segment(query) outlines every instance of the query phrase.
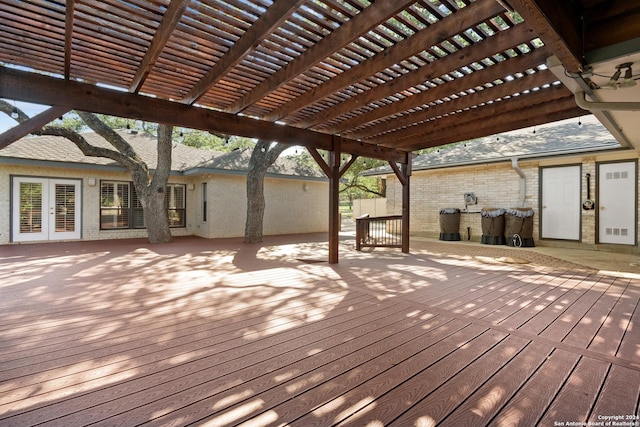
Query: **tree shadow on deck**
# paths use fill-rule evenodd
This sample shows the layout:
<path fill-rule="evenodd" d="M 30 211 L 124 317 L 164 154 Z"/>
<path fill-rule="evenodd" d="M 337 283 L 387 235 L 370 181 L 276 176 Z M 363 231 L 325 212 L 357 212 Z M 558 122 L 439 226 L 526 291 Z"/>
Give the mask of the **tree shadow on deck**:
<path fill-rule="evenodd" d="M 539 419 L 558 409 L 554 394 L 543 404 L 530 401 L 526 390 L 557 371 L 549 341 L 568 342 L 558 351 L 578 364 L 575 349 L 594 347 L 592 356 L 610 351 L 632 361 L 637 339 L 619 345 L 637 311 L 638 291 L 619 279 L 607 281 L 584 272 L 560 271 L 553 274 L 526 266 L 497 267 L 458 256 L 380 251 L 373 254 L 357 253 L 342 243 L 340 265 L 300 262 L 326 249 L 321 237 L 300 243 L 290 236 L 252 246 L 233 240 L 179 239 L 176 245 L 144 247 L 139 244 L 69 248 L 58 254 L 12 250 L 12 257 L 0 264 L 0 291 L 3 295 L 0 366 L 0 419 L 3 425 L 29 425 L 48 420 L 55 425 L 83 425 L 94 422 L 110 425 L 206 423 L 232 426 L 244 421 L 268 425 L 282 422 L 327 425 L 341 420 L 361 426 L 367 417 L 376 422 L 405 421 L 471 419 L 480 423 L 519 412 L 524 420 Z M 591 401 L 603 394 L 605 378 L 588 387 Z M 530 367 L 517 387 L 513 385 L 513 368 Z M 615 379 L 635 378 L 633 369 L 619 365 Z M 586 381 L 588 373 L 571 368 L 573 381 Z M 487 408 L 486 397 L 493 390 L 502 390 Z M 433 410 L 434 402 L 446 398 L 440 414 Z M 483 418 L 472 409 L 483 406 Z M 547 341 L 531 341 L 539 335 Z"/>

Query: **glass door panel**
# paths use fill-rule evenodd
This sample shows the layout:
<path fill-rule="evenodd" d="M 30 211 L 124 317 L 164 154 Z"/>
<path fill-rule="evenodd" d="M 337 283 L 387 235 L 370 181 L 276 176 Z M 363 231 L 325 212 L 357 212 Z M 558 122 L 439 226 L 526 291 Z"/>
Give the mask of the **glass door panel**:
<path fill-rule="evenodd" d="M 80 181 L 25 177 L 15 177 L 13 181 L 12 222 L 12 241 L 19 242 L 49 240 L 76 239 L 80 238 Z"/>

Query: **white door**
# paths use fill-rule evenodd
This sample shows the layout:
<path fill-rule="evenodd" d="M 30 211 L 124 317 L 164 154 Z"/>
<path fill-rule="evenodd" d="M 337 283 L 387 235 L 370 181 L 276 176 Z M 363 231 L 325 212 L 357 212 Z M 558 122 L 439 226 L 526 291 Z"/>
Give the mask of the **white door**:
<path fill-rule="evenodd" d="M 598 187 L 599 243 L 634 245 L 636 240 L 636 162 L 631 162 L 599 164 L 598 175 Z"/>
<path fill-rule="evenodd" d="M 580 166 L 547 167 L 541 170 L 542 179 L 541 222 L 541 238 L 553 239 L 580 240 L 581 200 L 580 202 L 581 193 Z"/>
<path fill-rule="evenodd" d="M 12 225 L 13 241 L 17 242 L 47 240 L 79 239 L 81 235 L 80 219 L 81 211 L 81 200 L 80 181 L 76 180 L 23 177 L 15 177 L 13 181 Z"/>

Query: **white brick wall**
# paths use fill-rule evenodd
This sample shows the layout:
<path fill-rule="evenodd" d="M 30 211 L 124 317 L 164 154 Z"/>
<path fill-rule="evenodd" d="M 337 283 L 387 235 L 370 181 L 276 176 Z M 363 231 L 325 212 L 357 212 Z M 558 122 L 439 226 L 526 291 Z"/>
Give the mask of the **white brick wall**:
<path fill-rule="evenodd" d="M 265 214 L 263 228 L 264 235 L 322 232 L 328 231 L 328 184 L 324 182 L 308 181 L 280 178 L 265 178 Z M 196 233 L 204 237 L 219 238 L 243 236 L 246 219 L 246 180 L 245 176 L 227 175 L 215 175 L 208 185 L 209 196 L 208 201 L 210 216 L 206 224 L 200 222 L 200 228 L 204 231 Z"/>
<path fill-rule="evenodd" d="M 246 212 L 245 176 L 223 175 L 212 175 L 208 177 L 196 177 L 190 178 L 171 176 L 168 182 L 173 183 L 195 184 L 192 191 L 187 185 L 186 199 L 187 203 L 187 228 L 171 228 L 173 236 L 196 235 L 209 238 L 220 237 L 239 237 L 244 235 Z M 264 235 L 290 233 L 324 232 L 328 230 L 328 183 L 322 182 L 267 178 L 265 182 L 265 195 L 267 202 L 264 226 Z M 70 178 L 82 180 L 82 239 L 91 240 L 146 237 L 146 230 L 99 230 L 99 187 L 100 180 L 131 181 L 130 175 L 126 173 L 105 171 L 98 173 L 88 170 L 15 166 L 0 165 L 0 244 L 10 243 L 10 189 L 11 175 L 53 178 Z M 206 222 L 202 222 L 202 194 L 200 184 L 207 180 L 209 216 Z M 95 178 L 96 186 L 88 186 L 87 178 Z"/>
<path fill-rule="evenodd" d="M 439 209 L 450 207 L 464 209 L 463 193 L 474 192 L 479 202 L 475 209 L 486 207 L 506 208 L 517 207 L 520 197 L 520 178 L 509 162 L 422 171 L 415 171 L 411 177 L 410 213 L 411 235 L 437 238 L 440 232 L 439 217 Z M 638 152 L 603 153 L 598 155 L 578 156 L 531 161 L 523 160 L 518 163 L 526 178 L 525 207 L 534 208 L 534 241 L 541 244 L 539 237 L 539 178 L 540 166 L 560 166 L 570 164 L 582 164 L 582 180 L 586 173 L 591 173 L 591 198 L 595 199 L 596 162 L 603 162 L 638 158 Z M 388 175 L 387 180 L 387 209 L 389 214 L 401 214 L 402 202 L 402 187 L 394 175 Z M 480 213 L 462 213 L 461 217 L 460 232 L 463 239 L 467 239 L 467 229 L 470 229 L 472 241 L 479 241 L 482 234 Z M 592 246 L 596 245 L 596 210 L 582 211 L 582 246 Z M 587 199 L 586 184 L 582 182 L 582 200 Z"/>

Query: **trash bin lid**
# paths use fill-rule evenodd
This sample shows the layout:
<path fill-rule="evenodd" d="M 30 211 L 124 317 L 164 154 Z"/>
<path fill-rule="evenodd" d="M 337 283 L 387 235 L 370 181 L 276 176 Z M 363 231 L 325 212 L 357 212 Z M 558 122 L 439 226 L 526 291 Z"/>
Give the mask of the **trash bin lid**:
<path fill-rule="evenodd" d="M 440 214 L 452 214 L 459 213 L 461 209 L 457 208 L 444 208 L 440 210 Z"/>
<path fill-rule="evenodd" d="M 484 217 L 495 218 L 505 214 L 505 209 L 501 208 L 483 208 L 481 211 L 481 216 Z"/>
<path fill-rule="evenodd" d="M 532 217 L 534 216 L 534 212 L 532 208 L 511 208 L 505 210 L 505 213 L 511 215 L 521 218 L 525 218 Z"/>

